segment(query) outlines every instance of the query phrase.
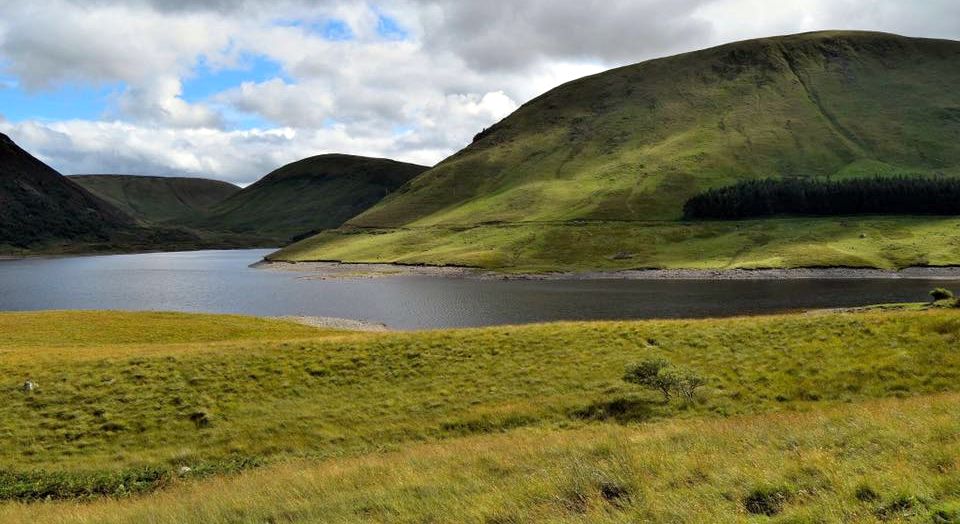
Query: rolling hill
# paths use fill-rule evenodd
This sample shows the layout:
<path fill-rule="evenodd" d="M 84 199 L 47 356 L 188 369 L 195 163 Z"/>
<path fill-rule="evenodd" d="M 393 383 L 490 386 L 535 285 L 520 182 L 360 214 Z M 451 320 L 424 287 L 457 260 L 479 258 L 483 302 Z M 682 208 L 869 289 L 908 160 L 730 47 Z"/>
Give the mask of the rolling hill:
<path fill-rule="evenodd" d="M 192 226 L 203 230 L 225 231 L 262 239 L 266 242 L 284 243 L 297 236 L 323 229 L 334 228 L 383 199 L 386 195 L 429 168 L 391 160 L 339 154 L 326 154 L 307 158 L 284 166 L 270 173 L 255 183 L 214 206 L 201 218 L 188 222 Z"/>
<path fill-rule="evenodd" d="M 686 200 L 706 190 L 761 178 L 960 175 L 960 46 L 960 42 L 861 32 L 820 32 L 746 41 L 623 67 L 567 83 L 531 101 L 500 122 L 478 134 L 474 142 L 347 223 L 343 228 L 308 239 L 271 256 L 278 260 L 316 260 L 381 261 L 471 265 L 507 270 L 655 267 L 765 267 L 837 265 L 892 267 L 914 264 L 960 264 L 960 221 L 949 219 L 799 218 L 737 223 L 680 222 Z"/>
<path fill-rule="evenodd" d="M 121 175 L 74 175 L 69 178 L 89 191 L 140 220 L 156 223 L 181 220 L 198 216 L 205 212 L 212 206 L 239 192 L 240 188 L 227 182 L 198 178 Z"/>
<path fill-rule="evenodd" d="M 132 225 L 132 219 L 110 204 L 98 198 L 19 147 L 6 135 L 0 134 L 0 249 L 25 249 L 37 246 L 67 242 L 96 242 L 105 240 L 115 233 Z"/>

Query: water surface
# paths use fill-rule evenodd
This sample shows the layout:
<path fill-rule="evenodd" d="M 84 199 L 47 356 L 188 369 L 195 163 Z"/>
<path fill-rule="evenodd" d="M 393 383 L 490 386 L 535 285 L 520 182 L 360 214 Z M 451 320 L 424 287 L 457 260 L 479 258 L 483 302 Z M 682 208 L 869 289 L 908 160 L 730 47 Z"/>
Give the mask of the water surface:
<path fill-rule="evenodd" d="M 926 300 L 929 289 L 942 286 L 960 290 L 960 281 L 887 279 L 819 280 L 587 280 L 565 281 L 483 280 L 413 276 L 370 279 L 332 280 L 309 280 L 297 274 L 248 268 L 271 250 L 233 250 L 27 259 L 0 261 L 0 310 L 83 309 L 159 310 L 250 314 L 266 316 L 297 315 L 338 317 L 380 322 L 397 329 L 495 325 L 560 320 L 663 318 L 719 316 L 778 312 L 798 309 L 853 306 L 877 303 Z"/>

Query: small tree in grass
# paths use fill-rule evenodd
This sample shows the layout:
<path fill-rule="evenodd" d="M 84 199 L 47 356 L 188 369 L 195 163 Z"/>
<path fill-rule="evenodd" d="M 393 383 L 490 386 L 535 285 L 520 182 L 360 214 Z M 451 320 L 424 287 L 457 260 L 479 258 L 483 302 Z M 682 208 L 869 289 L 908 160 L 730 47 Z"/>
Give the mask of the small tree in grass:
<path fill-rule="evenodd" d="M 696 398 L 696 393 L 698 389 L 706 384 L 705 379 L 690 371 L 677 368 L 664 359 L 650 359 L 628 367 L 622 379 L 626 382 L 643 386 L 658 391 L 663 395 L 665 402 L 669 402 L 675 392 L 687 402 L 693 402 Z"/>
<path fill-rule="evenodd" d="M 671 392 L 674 388 L 676 378 L 673 374 L 669 372 L 670 363 L 662 359 L 652 359 L 643 361 L 627 368 L 623 380 L 629 383 L 635 384 L 659 391 L 663 394 L 665 401 L 668 403 L 671 397 Z"/>
<path fill-rule="evenodd" d="M 706 380 L 700 376 L 688 371 L 678 371 L 675 379 L 676 389 L 686 402 L 693 403 L 696 399 L 696 393 L 698 389 L 706 384 Z"/>

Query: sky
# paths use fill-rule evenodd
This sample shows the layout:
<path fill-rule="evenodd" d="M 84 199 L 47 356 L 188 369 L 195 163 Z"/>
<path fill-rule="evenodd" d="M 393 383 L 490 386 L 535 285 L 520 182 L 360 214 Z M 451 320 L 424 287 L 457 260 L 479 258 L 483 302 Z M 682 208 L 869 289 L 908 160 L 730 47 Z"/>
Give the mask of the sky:
<path fill-rule="evenodd" d="M 246 185 L 285 163 L 312 155 L 336 152 L 383 157 L 432 165 L 468 144 L 477 132 L 508 115 L 521 104 L 563 82 L 618 66 L 743 39 L 825 29 L 881 30 L 911 36 L 960 39 L 960 2 L 954 0 L 429 0 L 336 1 L 312 0 L 0 0 L 0 131 L 64 174 L 103 173 L 208 177 Z"/>

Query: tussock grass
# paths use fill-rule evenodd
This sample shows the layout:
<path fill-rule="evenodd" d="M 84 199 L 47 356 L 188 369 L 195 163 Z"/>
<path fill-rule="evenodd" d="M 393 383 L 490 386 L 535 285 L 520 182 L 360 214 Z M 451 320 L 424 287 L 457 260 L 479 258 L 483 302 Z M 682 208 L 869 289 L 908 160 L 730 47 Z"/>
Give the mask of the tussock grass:
<path fill-rule="evenodd" d="M 296 461 L 230 476 L 189 483 L 176 481 L 166 490 L 145 497 L 101 500 L 87 503 L 63 502 L 1 505 L 0 520 L 14 522 L 182 523 L 258 522 L 765 522 L 861 522 L 955 522 L 960 516 L 960 417 L 957 393 L 842 405 L 812 412 L 752 415 L 717 419 L 676 420 L 638 426 L 594 425 L 561 431 L 544 427 L 412 445 L 395 452 L 321 461 Z"/>
<path fill-rule="evenodd" d="M 601 424 L 630 424 L 680 418 L 709 418 L 783 411 L 805 411 L 847 402 L 960 390 L 960 310 L 944 310 L 779 316 L 714 320 L 570 323 L 411 333 L 355 334 L 321 331 L 282 322 L 205 315 L 66 312 L 0 315 L 3 327 L 41 325 L 58 318 L 73 337 L 66 346 L 55 347 L 63 330 L 24 335 L 0 349 L 0 376 L 8 377 L 0 392 L 0 436 L 7 445 L 0 447 L 0 496 L 10 499 L 81 498 L 151 491 L 183 479 L 194 479 L 292 460 L 315 460 L 400 450 L 412 444 L 480 434 L 498 434 L 531 427 L 547 431 Z M 627 365 L 648 358 L 664 358 L 707 379 L 699 403 L 663 402 L 662 397 L 620 381 Z M 33 392 L 20 387 L 26 378 L 37 383 Z M 107 344 L 111 331 L 123 344 Z"/>

